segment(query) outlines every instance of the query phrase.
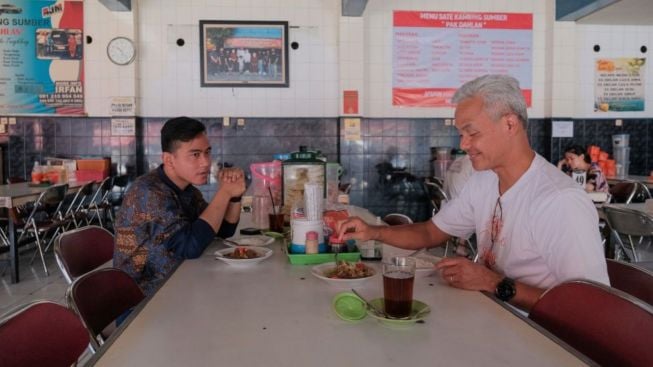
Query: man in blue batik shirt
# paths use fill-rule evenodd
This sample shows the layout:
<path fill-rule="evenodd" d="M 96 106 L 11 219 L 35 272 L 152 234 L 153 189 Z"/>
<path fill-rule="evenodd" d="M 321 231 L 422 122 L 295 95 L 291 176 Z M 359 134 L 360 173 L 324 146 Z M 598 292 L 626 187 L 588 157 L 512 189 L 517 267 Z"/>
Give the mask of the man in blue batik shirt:
<path fill-rule="evenodd" d="M 124 270 L 134 278 L 148 296 L 156 291 L 170 272 L 184 260 L 199 257 L 216 235 L 225 238 L 234 235 L 240 214 L 240 198 L 246 189 L 243 171 L 237 168 L 222 169 L 218 175 L 219 189 L 208 204 L 195 186 L 207 183 L 211 169 L 211 148 L 204 125 L 199 121 L 186 117 L 178 117 L 166 122 L 161 131 L 162 159 L 164 163 L 156 169 L 138 178 L 127 191 L 115 222 L 115 234 L 114 266 Z"/>

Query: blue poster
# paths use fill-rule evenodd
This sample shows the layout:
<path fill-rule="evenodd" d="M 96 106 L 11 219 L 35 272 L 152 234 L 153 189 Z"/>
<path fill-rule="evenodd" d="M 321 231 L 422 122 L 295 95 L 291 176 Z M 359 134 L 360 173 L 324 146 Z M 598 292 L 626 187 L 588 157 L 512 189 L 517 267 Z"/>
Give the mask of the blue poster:
<path fill-rule="evenodd" d="M 83 1 L 48 1 L 14 0 L 0 3 L 0 114 L 7 115 L 34 114 L 80 115 L 84 113 L 83 68 Z"/>

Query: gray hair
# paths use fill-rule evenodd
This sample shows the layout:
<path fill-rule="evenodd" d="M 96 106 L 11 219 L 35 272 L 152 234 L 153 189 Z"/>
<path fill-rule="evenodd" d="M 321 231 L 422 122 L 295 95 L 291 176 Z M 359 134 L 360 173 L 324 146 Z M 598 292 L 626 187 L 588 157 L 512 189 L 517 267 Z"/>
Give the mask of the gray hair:
<path fill-rule="evenodd" d="M 525 129 L 528 127 L 527 105 L 523 95 L 519 87 L 519 83 L 514 77 L 507 75 L 485 75 L 467 82 L 458 89 L 452 98 L 452 102 L 456 104 L 463 100 L 479 96 L 483 98 L 484 102 L 484 109 L 494 121 L 498 121 L 505 113 L 513 113 L 517 115 Z"/>

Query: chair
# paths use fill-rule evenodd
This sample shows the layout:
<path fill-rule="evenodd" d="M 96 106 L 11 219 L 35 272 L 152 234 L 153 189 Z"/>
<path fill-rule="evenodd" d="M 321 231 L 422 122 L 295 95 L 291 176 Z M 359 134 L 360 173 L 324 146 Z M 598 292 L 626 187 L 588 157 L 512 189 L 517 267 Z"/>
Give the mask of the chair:
<path fill-rule="evenodd" d="M 123 199 L 124 195 L 129 184 L 129 175 L 121 175 L 115 176 L 112 180 L 112 188 L 109 196 L 108 201 L 111 206 L 110 211 L 111 209 L 112 218 L 115 218 L 115 208 L 121 206 Z"/>
<path fill-rule="evenodd" d="M 68 184 L 52 186 L 42 192 L 34 203 L 24 206 L 22 214 L 18 212 L 12 214 L 19 236 L 16 242 L 19 246 L 29 241 L 34 240 L 43 265 L 46 276 L 49 274 L 44 257 L 44 252 L 48 249 L 54 238 L 59 232 L 65 223 L 63 219 L 62 204 L 68 189 Z M 46 241 L 48 234 L 52 235 L 44 250 L 42 243 Z M 35 253 L 30 263 L 35 259 L 36 253 Z"/>
<path fill-rule="evenodd" d="M 56 260 L 59 267 L 64 275 L 66 281 L 70 284 L 77 278 L 95 269 L 112 260 L 114 248 L 114 236 L 107 230 L 101 227 L 95 226 L 88 226 L 68 231 L 59 235 L 55 242 L 54 249 Z"/>
<path fill-rule="evenodd" d="M 97 190 L 93 195 L 86 209 L 87 214 L 90 214 L 90 217 L 86 220 L 89 225 L 97 217 L 99 225 L 102 227 L 106 227 L 102 220 L 107 209 L 110 209 L 110 205 L 108 202 L 108 198 L 111 191 L 111 177 L 106 177 L 98 186 Z"/>
<path fill-rule="evenodd" d="M 412 224 L 413 220 L 409 217 L 403 214 L 397 213 L 391 213 L 386 215 L 383 219 L 384 222 L 391 226 L 397 225 Z"/>
<path fill-rule="evenodd" d="M 609 191 L 611 198 L 611 202 L 616 203 L 623 203 L 627 204 L 632 203 L 641 203 L 646 201 L 644 200 L 651 198 L 651 194 L 646 185 L 640 182 L 634 181 L 621 181 L 610 187 Z"/>
<path fill-rule="evenodd" d="M 640 300 L 618 290 L 601 284 L 588 281 L 569 281 L 547 290 L 529 312 L 529 318 L 601 366 L 653 366 L 653 350 L 650 346 L 650 342 L 653 338 L 653 308 Z"/>
<path fill-rule="evenodd" d="M 443 189 L 442 186 L 433 181 L 428 180 L 424 180 L 424 187 L 433 209 L 432 214 L 435 215 L 442 207 L 445 203 L 449 201 L 449 197 Z"/>
<path fill-rule="evenodd" d="M 68 220 L 68 224 L 66 227 L 67 230 L 72 223 L 75 228 L 80 228 L 82 221 L 86 221 L 86 214 L 83 210 L 85 204 L 87 200 L 90 196 L 92 194 L 92 190 L 95 183 L 94 181 L 90 181 L 79 188 L 72 198 L 69 202 L 67 208 L 64 213 L 64 218 Z"/>
<path fill-rule="evenodd" d="M 66 296 L 70 307 L 74 309 L 81 318 L 91 337 L 91 345 L 95 352 L 99 349 L 108 335 L 102 333 L 115 320 L 124 313 L 139 304 L 146 297 L 135 281 L 126 273 L 119 269 L 113 268 L 97 269 L 80 277 L 68 289 Z"/>
<path fill-rule="evenodd" d="M 606 205 L 603 209 L 608 223 L 620 248 L 622 249 L 625 256 L 629 258 L 630 262 L 637 262 L 641 259 L 636 246 L 643 249 L 646 245 L 650 246 L 651 242 L 651 236 L 653 236 L 653 217 L 644 212 L 630 209 Z M 625 246 L 622 236 L 627 237 L 629 247 Z"/>
<path fill-rule="evenodd" d="M 607 263 L 607 268 L 611 286 L 640 299 L 650 305 L 653 305 L 653 272 L 638 266 L 623 262 L 610 259 L 606 259 Z"/>
<path fill-rule="evenodd" d="M 74 312 L 59 304 L 47 301 L 37 301 L 20 307 L 8 313 L 0 319 L 0 365 L 5 366 L 69 366 L 77 362 L 79 358 L 89 345 L 89 336 L 81 321 Z"/>

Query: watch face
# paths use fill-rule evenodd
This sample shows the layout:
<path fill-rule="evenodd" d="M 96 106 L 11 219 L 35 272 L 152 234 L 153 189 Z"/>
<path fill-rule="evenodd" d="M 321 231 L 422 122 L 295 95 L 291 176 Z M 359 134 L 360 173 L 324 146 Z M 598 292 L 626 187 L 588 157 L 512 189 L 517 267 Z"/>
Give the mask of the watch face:
<path fill-rule="evenodd" d="M 110 60 L 115 63 L 119 65 L 126 65 L 130 63 L 134 60 L 135 56 L 135 48 L 133 43 L 130 39 L 123 37 L 116 37 L 110 41 L 107 47 L 107 54 Z"/>

